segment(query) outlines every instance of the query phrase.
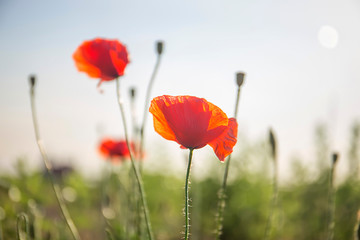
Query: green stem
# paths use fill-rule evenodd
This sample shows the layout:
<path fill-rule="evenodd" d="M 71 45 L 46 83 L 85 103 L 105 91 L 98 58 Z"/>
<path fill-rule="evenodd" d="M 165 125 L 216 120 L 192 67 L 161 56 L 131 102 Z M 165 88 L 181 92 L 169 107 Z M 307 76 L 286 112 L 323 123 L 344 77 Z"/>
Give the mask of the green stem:
<path fill-rule="evenodd" d="M 137 183 L 132 168 L 129 171 L 130 182 L 132 189 L 136 189 L 136 191 L 134 191 L 132 203 L 131 208 L 132 212 L 135 213 L 135 217 L 133 217 L 131 222 L 135 227 L 135 231 L 137 235 L 137 236 L 141 236 L 141 215 L 140 211 L 141 207 L 141 204 L 139 200 L 139 192 L 137 188 Z M 130 91 L 131 96 L 130 101 L 130 105 L 131 119 L 133 128 L 133 132 L 134 150 L 138 157 L 141 158 L 141 156 L 139 157 L 139 136 L 139 131 L 137 123 L 136 110 L 135 105 L 136 93 L 136 89 L 132 88 Z M 141 160 L 140 162 L 139 160 L 137 165 L 141 168 L 141 163 L 140 165 Z M 140 172 L 141 174 L 141 170 L 140 168 Z"/>
<path fill-rule="evenodd" d="M 332 158 L 332 162 L 330 171 L 329 182 L 329 192 L 328 201 L 329 207 L 328 226 L 328 235 L 327 239 L 329 240 L 333 240 L 334 236 L 335 219 L 335 188 L 334 184 L 335 180 L 335 176 L 336 164 L 338 159 L 338 155 L 337 153 L 333 153 Z"/>
<path fill-rule="evenodd" d="M 22 233 L 21 219 L 24 222 L 26 239 L 28 240 L 30 239 L 29 228 L 29 221 L 28 216 L 24 213 L 20 213 L 17 217 L 17 240 L 22 240 L 22 236 L 21 231 Z"/>
<path fill-rule="evenodd" d="M 1 240 L 5 239 L 3 237 L 2 225 L 2 222 L 0 219 L 0 240 Z"/>
<path fill-rule="evenodd" d="M 357 217 L 353 232 L 353 240 L 360 240 L 360 208 L 357 212 Z"/>
<path fill-rule="evenodd" d="M 278 193 L 278 164 L 277 157 L 276 142 L 273 131 L 270 128 L 269 133 L 269 140 L 271 147 L 271 155 L 273 162 L 273 171 L 274 169 L 273 176 L 273 190 L 271 203 L 270 210 L 268 217 L 264 235 L 265 240 L 269 239 L 272 228 L 273 216 L 277 205 Z"/>
<path fill-rule="evenodd" d="M 190 181 L 189 183 L 191 165 L 192 161 L 193 151 L 195 149 L 190 149 L 189 156 L 188 164 L 187 168 L 185 184 L 185 238 L 183 239 L 187 240 L 189 236 L 190 229 L 189 220 L 190 222 L 189 211 L 189 187 Z"/>
<path fill-rule="evenodd" d="M 45 167 L 49 176 L 52 187 L 55 193 L 56 198 L 60 208 L 61 212 L 72 235 L 75 240 L 79 240 L 81 239 L 77 229 L 71 217 L 65 204 L 65 202 L 59 186 L 55 181 L 55 180 L 52 174 L 52 170 L 53 168 L 51 163 L 49 160 L 44 147 L 42 141 L 40 137 L 37 118 L 35 104 L 35 96 L 34 85 L 31 85 L 30 93 L 31 105 L 31 109 L 32 113 L 33 123 L 35 134 L 37 144 L 43 160 L 44 162 Z"/>
<path fill-rule="evenodd" d="M 33 218 L 33 231 L 34 239 L 39 239 L 41 235 L 41 222 L 42 218 L 41 213 L 38 208 L 35 202 L 36 201 L 29 201 L 28 203 L 31 214 L 32 212 Z"/>
<path fill-rule="evenodd" d="M 129 140 L 127 129 L 126 119 L 122 99 L 121 101 L 120 89 L 120 85 L 119 78 L 116 78 L 116 83 L 117 97 L 121 115 L 124 129 L 126 143 L 129 150 L 131 162 L 131 165 L 135 175 L 140 193 L 140 196 L 143 207 L 145 219 L 146 222 L 148 235 L 150 240 L 153 240 L 153 235 L 151 227 L 150 219 L 148 209 L 145 193 L 141 176 L 137 168 L 133 157 L 132 150 L 130 145 Z"/>
<path fill-rule="evenodd" d="M 223 217 L 226 204 L 226 192 L 227 182 L 229 170 L 231 159 L 231 153 L 227 158 L 226 162 L 225 171 L 224 170 L 223 180 L 221 188 L 218 193 L 218 202 L 217 219 L 216 240 L 219 240 L 222 233 L 223 225 Z M 240 94 L 241 86 L 238 86 L 237 93 L 237 95 L 235 105 L 234 118 L 237 119 L 239 101 L 240 99 Z"/>
<path fill-rule="evenodd" d="M 112 233 L 110 229 L 108 228 L 106 228 L 105 231 L 106 235 L 108 240 L 114 240 L 113 234 Z"/>
<path fill-rule="evenodd" d="M 272 229 L 272 222 L 275 208 L 277 204 L 278 192 L 277 168 L 277 164 L 275 164 L 274 167 L 273 186 L 273 193 L 270 209 L 269 216 L 268 214 L 267 224 L 265 230 L 264 238 L 265 240 L 269 239 L 270 233 Z"/>
<path fill-rule="evenodd" d="M 144 147 L 144 135 L 146 119 L 147 119 L 149 105 L 150 97 L 151 92 L 154 81 L 160 65 L 161 57 L 163 55 L 159 54 L 158 55 L 157 60 L 152 74 L 148 85 L 145 100 L 144 109 L 142 122 L 140 130 L 140 144 L 139 149 L 140 159 L 142 159 L 144 154 L 143 155 Z M 140 173 L 142 169 L 142 161 L 140 161 Z"/>

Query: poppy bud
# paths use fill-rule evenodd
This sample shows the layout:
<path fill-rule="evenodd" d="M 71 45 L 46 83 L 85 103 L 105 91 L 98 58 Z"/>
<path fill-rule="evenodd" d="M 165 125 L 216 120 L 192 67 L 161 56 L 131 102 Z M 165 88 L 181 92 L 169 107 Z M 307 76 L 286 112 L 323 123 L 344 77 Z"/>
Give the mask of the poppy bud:
<path fill-rule="evenodd" d="M 136 88 L 134 87 L 133 86 L 130 90 L 130 92 L 131 98 L 135 98 L 136 92 Z"/>
<path fill-rule="evenodd" d="M 29 78 L 29 80 L 31 88 L 35 88 L 34 87 L 36 83 L 36 76 L 34 75 L 30 75 Z"/>
<path fill-rule="evenodd" d="M 274 134 L 271 128 L 269 131 L 269 141 L 271 146 L 271 150 L 273 158 L 276 159 L 276 142 Z"/>
<path fill-rule="evenodd" d="M 160 56 L 162 54 L 163 50 L 163 45 L 164 45 L 163 41 L 157 41 L 156 45 L 157 49 L 157 52 Z"/>
<path fill-rule="evenodd" d="M 334 152 L 332 155 L 332 163 L 334 166 L 337 162 L 339 155 L 338 153 Z"/>
<path fill-rule="evenodd" d="M 239 73 L 236 73 L 236 80 L 237 84 L 239 87 L 243 84 L 245 76 L 245 73 L 241 72 L 237 72 Z"/>

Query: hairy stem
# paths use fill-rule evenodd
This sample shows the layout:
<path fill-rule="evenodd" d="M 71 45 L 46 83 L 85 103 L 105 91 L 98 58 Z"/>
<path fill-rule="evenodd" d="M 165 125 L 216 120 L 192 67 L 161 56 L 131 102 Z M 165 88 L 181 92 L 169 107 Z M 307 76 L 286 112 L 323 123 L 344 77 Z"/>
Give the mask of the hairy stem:
<path fill-rule="evenodd" d="M 142 178 L 136 166 L 133 155 L 129 140 L 129 136 L 128 136 L 126 120 L 125 113 L 122 100 L 121 98 L 120 89 L 120 83 L 119 78 L 116 78 L 116 83 L 117 97 L 121 115 L 124 129 L 126 143 L 128 148 L 131 161 L 131 165 L 134 172 L 135 176 L 138 186 L 140 192 L 140 196 L 144 212 L 148 235 L 150 240 L 153 240 L 153 235 L 151 227 L 150 219 L 148 209 L 147 203 L 146 199 L 143 185 Z"/>
<path fill-rule="evenodd" d="M 222 233 L 223 225 L 223 217 L 226 204 L 226 193 L 227 181 L 229 170 L 231 159 L 231 154 L 230 154 L 227 159 L 224 174 L 223 176 L 223 180 L 221 188 L 218 193 L 218 197 L 217 218 L 216 239 L 217 240 L 219 240 Z M 238 86 L 237 93 L 237 95 L 235 105 L 234 118 L 237 119 L 239 101 L 240 99 L 240 94 L 241 86 Z"/>
<path fill-rule="evenodd" d="M 189 236 L 190 228 L 189 221 L 190 223 L 189 210 L 189 188 L 190 180 L 189 182 L 190 176 L 190 172 L 192 160 L 193 153 L 193 149 L 190 149 L 189 153 L 189 157 L 187 169 L 186 175 L 185 186 L 185 235 L 184 239 L 187 240 Z"/>

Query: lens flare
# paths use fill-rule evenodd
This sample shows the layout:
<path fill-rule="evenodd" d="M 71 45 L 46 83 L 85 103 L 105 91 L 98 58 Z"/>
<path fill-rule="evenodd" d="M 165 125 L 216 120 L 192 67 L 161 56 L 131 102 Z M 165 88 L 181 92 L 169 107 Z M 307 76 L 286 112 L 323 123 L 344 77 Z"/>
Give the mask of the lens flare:
<path fill-rule="evenodd" d="M 322 46 L 326 48 L 334 48 L 337 46 L 338 42 L 338 38 L 339 38 L 337 30 L 334 27 L 325 25 L 321 27 L 318 32 L 318 40 L 321 45 Z"/>

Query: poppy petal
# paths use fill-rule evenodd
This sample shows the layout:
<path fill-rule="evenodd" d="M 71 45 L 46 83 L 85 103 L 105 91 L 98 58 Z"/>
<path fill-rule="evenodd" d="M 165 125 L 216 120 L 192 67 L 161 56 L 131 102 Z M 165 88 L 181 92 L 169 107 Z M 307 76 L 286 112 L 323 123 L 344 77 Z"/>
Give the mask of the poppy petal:
<path fill-rule="evenodd" d="M 210 110 L 212 114 L 209 123 L 208 130 L 214 129 L 220 126 L 227 126 L 229 120 L 227 116 L 220 108 L 209 102 L 207 102 L 209 106 L 209 112 Z"/>
<path fill-rule="evenodd" d="M 78 70 L 84 72 L 86 72 L 90 77 L 95 78 L 100 78 L 101 72 L 96 66 L 89 64 L 87 60 L 84 57 L 82 53 L 82 49 L 78 49 L 73 55 L 73 59 L 75 60 L 75 64 Z"/>
<path fill-rule="evenodd" d="M 111 153 L 111 149 L 113 149 L 115 145 L 115 142 L 113 140 L 109 139 L 104 139 L 99 146 L 99 152 L 100 152 L 102 156 L 106 157 L 110 157 Z"/>
<path fill-rule="evenodd" d="M 164 138 L 168 140 L 176 141 L 176 137 L 174 133 L 168 124 L 166 119 L 162 110 L 163 107 L 164 109 L 165 102 L 160 100 L 159 97 L 152 100 L 151 103 L 149 110 L 153 115 L 153 122 L 155 131 L 159 134 Z"/>
<path fill-rule="evenodd" d="M 228 155 L 232 153 L 234 147 L 237 141 L 237 137 L 238 125 L 235 118 L 230 118 L 229 120 L 229 124 L 226 130 L 217 138 L 213 141 L 208 144 L 213 148 L 216 155 L 219 159 L 220 161 L 224 161 L 224 160 Z"/>
<path fill-rule="evenodd" d="M 154 116 L 154 123 L 155 131 L 157 132 L 166 139 L 176 141 L 185 148 L 190 148 L 194 149 L 203 147 L 221 135 L 227 127 L 228 123 L 228 119 L 225 113 L 218 107 L 208 102 L 204 99 L 191 96 L 171 96 L 165 95 L 153 99 L 149 110 Z"/>
<path fill-rule="evenodd" d="M 110 40 L 98 38 L 93 40 L 88 41 L 84 41 L 77 49 L 73 55 L 77 69 L 80 71 L 87 73 L 90 77 L 95 78 L 99 78 L 105 81 L 109 81 L 114 79 L 124 74 L 124 70 L 129 61 L 128 60 L 128 54 L 125 46 L 121 44 L 118 40 Z"/>
<path fill-rule="evenodd" d="M 101 155 L 108 160 L 110 160 L 113 162 L 121 162 L 123 161 L 130 156 L 130 153 L 125 140 L 116 140 L 108 138 L 104 138 L 100 143 L 98 149 Z M 131 142 L 130 145 L 133 151 L 135 148 L 135 144 Z"/>
<path fill-rule="evenodd" d="M 114 49 L 111 49 L 109 53 L 114 67 L 115 67 L 116 70 L 118 75 L 120 76 L 124 75 L 124 72 L 125 68 L 129 62 L 128 57 L 127 49 L 123 45 L 119 44 L 114 44 Z"/>

